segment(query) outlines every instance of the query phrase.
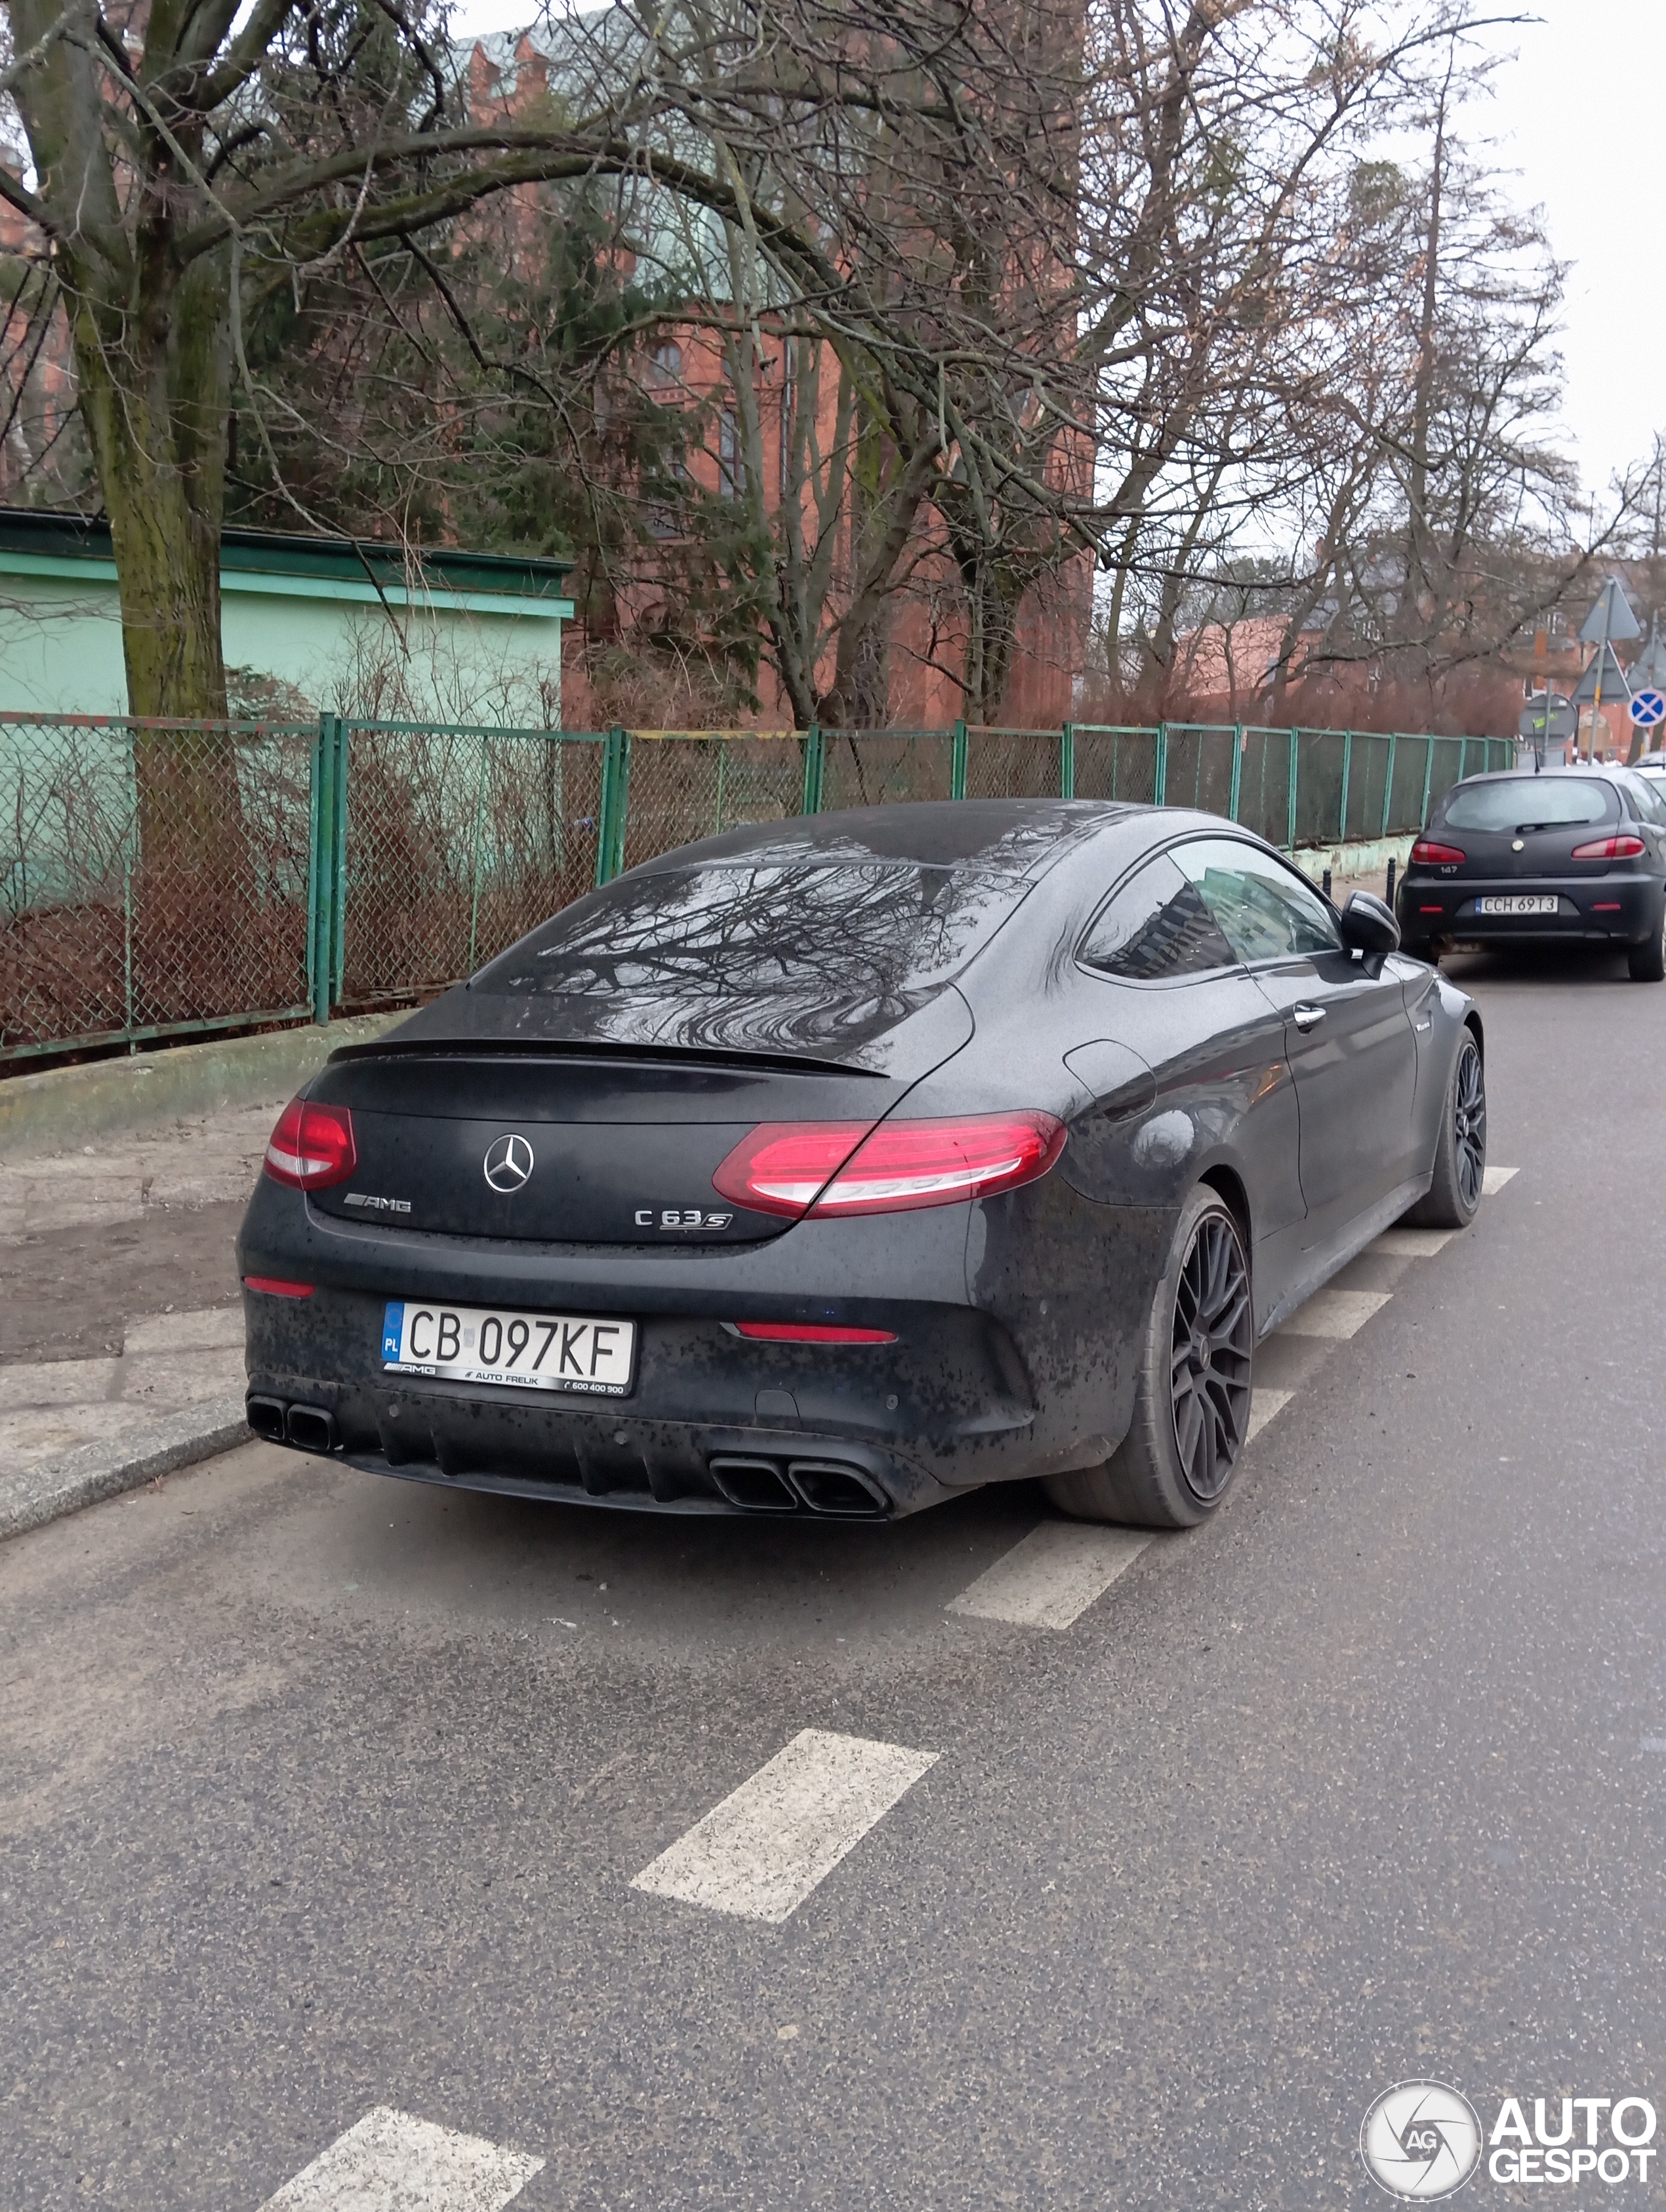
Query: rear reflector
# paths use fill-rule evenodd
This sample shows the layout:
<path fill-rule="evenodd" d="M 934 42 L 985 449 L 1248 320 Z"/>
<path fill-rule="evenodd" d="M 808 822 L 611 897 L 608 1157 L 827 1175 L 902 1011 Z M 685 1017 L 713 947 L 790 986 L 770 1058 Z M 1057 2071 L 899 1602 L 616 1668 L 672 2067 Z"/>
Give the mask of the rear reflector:
<path fill-rule="evenodd" d="M 1420 905 L 1419 912 L 1424 915 L 1438 915 L 1444 913 L 1444 909 L 1443 903 Z"/>
<path fill-rule="evenodd" d="M 264 1158 L 264 1172 L 281 1183 L 301 1188 L 327 1188 L 349 1179 L 358 1164 L 350 1113 L 344 1108 L 307 1103 L 298 1097 L 284 1109 L 269 1141 Z"/>
<path fill-rule="evenodd" d="M 1617 912 L 1621 910 L 1621 902 L 1593 902 L 1591 911 L 1596 912 Z"/>
<path fill-rule="evenodd" d="M 1605 838 L 1596 840 L 1574 847 L 1571 856 L 1574 860 L 1639 857 L 1645 852 L 1645 842 L 1633 833 L 1617 833 Z"/>
<path fill-rule="evenodd" d="M 1062 1123 L 1048 1113 L 1026 1111 L 883 1123 L 760 1124 L 729 1153 L 713 1176 L 715 1189 L 740 1205 L 796 1218 L 874 1213 L 948 1204 L 1013 1188 L 1045 1174 L 1062 1152 L 1067 1133 Z"/>
<path fill-rule="evenodd" d="M 743 1322 L 733 1324 L 736 1333 L 743 1338 L 761 1341 L 821 1345 L 871 1345 L 896 1343 L 897 1339 L 894 1333 L 880 1329 L 765 1322 Z"/>
<path fill-rule="evenodd" d="M 1433 865 L 1450 865 L 1462 863 L 1467 857 L 1465 851 L 1432 840 L 1420 838 L 1413 845 L 1409 856 L 1410 862 Z"/>
<path fill-rule="evenodd" d="M 242 1278 L 245 1288 L 264 1294 L 297 1299 L 309 1298 L 313 1293 L 314 1286 L 309 1284 L 258 1277 Z"/>

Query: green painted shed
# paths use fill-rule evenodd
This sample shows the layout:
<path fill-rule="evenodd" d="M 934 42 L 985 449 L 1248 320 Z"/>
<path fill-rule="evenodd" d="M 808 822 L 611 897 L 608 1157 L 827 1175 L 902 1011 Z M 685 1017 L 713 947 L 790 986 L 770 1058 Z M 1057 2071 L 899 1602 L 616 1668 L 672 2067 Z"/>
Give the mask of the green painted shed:
<path fill-rule="evenodd" d="M 565 590 L 570 562 L 443 549 L 413 554 L 389 544 L 227 528 L 222 550 L 222 647 L 234 693 L 255 714 L 301 706 L 354 715 L 560 727 L 562 625 L 575 612 Z M 117 576 L 107 524 L 70 514 L 0 508 L 0 711 L 116 715 L 127 710 Z"/>

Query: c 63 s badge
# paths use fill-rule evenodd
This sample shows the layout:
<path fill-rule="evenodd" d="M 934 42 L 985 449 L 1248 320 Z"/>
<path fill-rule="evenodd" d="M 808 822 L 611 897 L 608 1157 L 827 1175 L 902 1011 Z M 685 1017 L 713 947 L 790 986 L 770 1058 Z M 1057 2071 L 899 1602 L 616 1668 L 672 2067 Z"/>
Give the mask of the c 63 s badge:
<path fill-rule="evenodd" d="M 377 1195 L 350 1192 L 345 1197 L 344 1203 L 347 1206 L 401 1214 L 410 1214 L 413 1202 Z"/>
<path fill-rule="evenodd" d="M 704 1212 L 698 1208 L 671 1209 L 642 1208 L 634 1212 L 634 1223 L 640 1229 L 655 1228 L 661 1231 L 674 1233 L 702 1229 L 725 1229 L 732 1223 L 734 1215 L 730 1212 Z"/>

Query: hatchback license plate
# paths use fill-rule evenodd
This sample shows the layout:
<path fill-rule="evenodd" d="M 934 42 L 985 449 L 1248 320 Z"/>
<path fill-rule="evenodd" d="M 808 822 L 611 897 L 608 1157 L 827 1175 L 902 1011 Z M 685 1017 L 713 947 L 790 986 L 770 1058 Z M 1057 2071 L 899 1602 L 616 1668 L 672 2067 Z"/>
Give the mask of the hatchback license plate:
<path fill-rule="evenodd" d="M 1554 895 L 1506 895 L 1477 898 L 1474 911 L 1482 915 L 1554 915 L 1559 911 L 1560 899 Z"/>
<path fill-rule="evenodd" d="M 611 1396 L 629 1395 L 633 1380 L 635 1325 L 633 1322 L 451 1307 L 438 1303 L 388 1302 L 386 1307 L 381 1346 L 384 1371 L 524 1389 L 543 1389 Z"/>

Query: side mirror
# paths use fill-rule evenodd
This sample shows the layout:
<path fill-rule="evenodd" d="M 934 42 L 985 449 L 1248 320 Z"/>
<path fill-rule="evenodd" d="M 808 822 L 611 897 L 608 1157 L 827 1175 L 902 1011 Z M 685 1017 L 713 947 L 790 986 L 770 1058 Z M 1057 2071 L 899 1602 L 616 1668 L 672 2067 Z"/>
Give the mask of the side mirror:
<path fill-rule="evenodd" d="M 1356 890 L 1350 896 L 1340 916 L 1341 933 L 1345 946 L 1361 952 L 1369 973 L 1378 973 L 1386 957 L 1399 948 L 1402 933 L 1390 907 L 1371 893 Z"/>

